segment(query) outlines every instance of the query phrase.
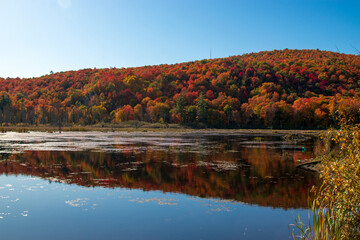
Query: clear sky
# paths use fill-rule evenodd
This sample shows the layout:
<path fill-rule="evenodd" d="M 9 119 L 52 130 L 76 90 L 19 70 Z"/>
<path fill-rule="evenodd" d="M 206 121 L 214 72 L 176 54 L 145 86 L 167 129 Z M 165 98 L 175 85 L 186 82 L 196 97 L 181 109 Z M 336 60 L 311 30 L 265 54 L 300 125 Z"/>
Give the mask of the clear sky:
<path fill-rule="evenodd" d="M 0 0 L 0 77 L 35 77 L 54 72 L 87 68 L 128 67 L 185 62 L 209 58 L 211 47 L 214 58 L 275 49 L 318 49 L 358 54 L 355 48 L 360 49 L 360 1 L 336 0 L 239 0 L 230 1 L 195 0 Z"/>

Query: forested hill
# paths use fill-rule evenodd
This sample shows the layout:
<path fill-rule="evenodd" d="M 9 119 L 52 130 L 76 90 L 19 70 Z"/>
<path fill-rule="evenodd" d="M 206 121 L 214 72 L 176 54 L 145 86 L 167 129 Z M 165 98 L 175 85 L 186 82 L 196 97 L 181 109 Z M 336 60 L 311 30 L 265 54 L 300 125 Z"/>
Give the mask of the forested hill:
<path fill-rule="evenodd" d="M 41 77 L 24 79 L 16 78 L 0 79 L 0 123 L 5 124 L 27 123 L 32 124 L 80 124 L 115 123 L 132 120 L 154 122 L 177 123 L 206 127 L 244 127 L 303 128 L 325 128 L 333 125 L 336 121 L 336 116 L 341 113 L 359 119 L 360 97 L 360 56 L 315 50 L 289 50 L 285 49 L 248 54 L 223 58 L 168 65 L 147 66 L 135 68 L 88 69 L 50 74 Z"/>

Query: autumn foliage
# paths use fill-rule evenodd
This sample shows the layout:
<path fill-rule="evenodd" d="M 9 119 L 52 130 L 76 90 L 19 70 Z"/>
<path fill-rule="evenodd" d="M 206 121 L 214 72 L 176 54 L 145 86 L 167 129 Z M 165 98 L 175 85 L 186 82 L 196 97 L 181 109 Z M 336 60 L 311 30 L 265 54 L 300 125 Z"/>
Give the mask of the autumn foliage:
<path fill-rule="evenodd" d="M 206 60 L 170 65 L 145 66 L 136 68 L 86 69 L 75 71 L 63 72 L 27 79 L 14 78 L 0 79 L 0 123 L 16 124 L 20 123 L 35 124 L 77 124 L 116 123 L 130 120 L 169 123 L 178 123 L 196 126 L 228 128 L 226 127 L 315 128 L 326 128 L 337 124 L 336 120 L 339 113 L 359 119 L 358 112 L 360 105 L 360 56 L 316 50 L 289 50 L 285 49 L 248 54 L 219 59 Z"/>

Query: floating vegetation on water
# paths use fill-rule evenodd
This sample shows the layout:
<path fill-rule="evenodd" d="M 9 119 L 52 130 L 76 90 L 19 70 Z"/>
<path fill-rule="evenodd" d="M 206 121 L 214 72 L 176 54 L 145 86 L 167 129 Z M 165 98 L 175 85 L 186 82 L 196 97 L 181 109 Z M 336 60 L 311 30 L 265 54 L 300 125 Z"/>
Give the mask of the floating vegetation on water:
<path fill-rule="evenodd" d="M 65 201 L 65 203 L 73 207 L 78 207 L 86 205 L 88 200 L 90 199 L 87 198 L 78 198 L 74 200 L 71 200 Z"/>
<path fill-rule="evenodd" d="M 236 170 L 241 167 L 249 167 L 250 165 L 245 163 L 229 162 L 223 161 L 209 162 L 199 161 L 195 164 L 198 166 L 202 166 L 209 167 L 214 170 L 217 171 L 227 171 Z"/>
<path fill-rule="evenodd" d="M 312 138 L 311 137 L 311 136 L 300 133 L 290 133 L 283 136 L 283 139 L 288 142 L 297 142 L 297 143 L 306 141 Z"/>
<path fill-rule="evenodd" d="M 166 205 L 173 206 L 178 205 L 177 200 L 172 198 L 169 199 L 165 198 L 161 198 L 155 197 L 153 198 L 148 199 L 142 198 L 138 198 L 129 200 L 130 202 L 143 203 L 155 202 L 159 205 Z"/>

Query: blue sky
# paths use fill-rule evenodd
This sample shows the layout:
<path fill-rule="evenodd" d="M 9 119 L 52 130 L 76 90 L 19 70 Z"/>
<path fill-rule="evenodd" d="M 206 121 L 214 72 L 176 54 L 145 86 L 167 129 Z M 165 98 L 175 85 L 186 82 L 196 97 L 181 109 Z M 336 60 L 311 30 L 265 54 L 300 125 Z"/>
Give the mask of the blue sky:
<path fill-rule="evenodd" d="M 35 77 L 54 72 L 87 68 L 128 67 L 185 62 L 209 58 L 210 47 L 214 58 L 275 49 L 317 49 L 357 54 L 354 47 L 360 50 L 360 1 L 334 0 L 249 0 L 245 1 L 181 0 L 0 0 L 0 77 Z"/>

